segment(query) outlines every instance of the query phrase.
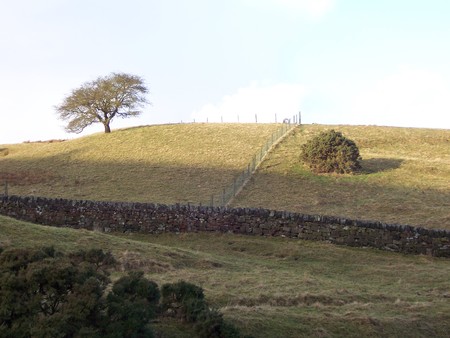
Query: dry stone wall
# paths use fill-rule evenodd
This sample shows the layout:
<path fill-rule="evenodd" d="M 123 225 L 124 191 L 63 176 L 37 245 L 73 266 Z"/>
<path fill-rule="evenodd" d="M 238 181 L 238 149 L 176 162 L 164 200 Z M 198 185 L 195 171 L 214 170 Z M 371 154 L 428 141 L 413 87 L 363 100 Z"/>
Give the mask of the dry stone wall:
<path fill-rule="evenodd" d="M 362 247 L 369 247 L 398 252 L 416 254 L 424 254 L 443 257 L 450 257 L 450 231 L 434 230 L 402 225 L 392 225 L 378 222 L 351 220 L 342 218 L 259 209 L 239 208 L 222 208 L 182 205 L 169 205 L 134 203 L 104 202 L 11 196 L 2 196 L 0 200 L 0 214 L 22 220 L 45 225 L 61 227 L 80 228 L 105 232 L 134 232 L 149 233 L 178 232 L 226 232 L 249 235 L 280 236 L 310 240 L 326 241 L 337 244 Z"/>

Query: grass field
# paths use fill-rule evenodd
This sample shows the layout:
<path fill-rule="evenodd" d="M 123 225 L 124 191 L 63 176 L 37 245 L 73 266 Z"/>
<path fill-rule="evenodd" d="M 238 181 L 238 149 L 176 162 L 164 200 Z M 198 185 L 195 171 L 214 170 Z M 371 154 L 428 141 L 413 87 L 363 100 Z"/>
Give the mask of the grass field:
<path fill-rule="evenodd" d="M 52 245 L 65 252 L 94 247 L 112 251 L 121 264 L 112 277 L 117 278 L 128 270 L 139 269 L 158 284 L 186 280 L 202 286 L 208 300 L 245 333 L 258 337 L 447 337 L 450 330 L 450 260 L 421 256 L 408 256 L 369 249 L 339 247 L 328 244 L 280 238 L 253 237 L 224 234 L 137 235 L 109 234 L 29 224 L 0 216 L 0 246 L 6 248 Z M 450 130 L 307 125 L 300 127 L 273 150 L 241 193 L 233 202 L 234 206 L 258 207 L 350 217 L 450 229 Z M 0 181 L 9 180 L 9 194 L 83 199 L 170 203 L 207 202 L 211 194 L 220 192 L 249 161 L 279 125 L 233 124 L 181 124 L 126 129 L 62 142 L 29 143 L 0 146 Z M 335 128 L 356 142 L 363 158 L 363 171 L 357 175 L 312 175 L 299 161 L 300 144 L 326 128 Z M 171 333 L 165 337 L 192 337 L 193 332 L 181 324 L 163 321 L 154 325 Z"/>
<path fill-rule="evenodd" d="M 258 207 L 406 224 L 431 228 L 450 229 L 450 130 L 441 130 L 364 126 L 339 126 L 305 125 L 300 127 L 274 149 L 246 187 L 233 202 L 232 206 Z M 114 131 L 111 135 L 101 133 L 64 142 L 26 143 L 0 146 L 0 183 L 9 180 L 9 194 L 42 196 L 63 198 L 168 203 L 209 203 L 211 195 L 220 193 L 245 168 L 254 155 L 280 125 L 274 124 L 179 124 L 171 125 L 140 127 Z M 357 175 L 313 175 L 299 161 L 299 146 L 319 132 L 331 128 L 337 129 L 356 142 L 362 155 L 363 172 Z"/>
<path fill-rule="evenodd" d="M 304 213 L 332 215 L 359 219 L 378 220 L 390 223 L 407 224 L 431 228 L 450 229 L 450 130 L 441 130 L 383 127 L 365 126 L 337 126 L 308 125 L 299 127 L 272 152 L 242 192 L 233 202 L 231 206 L 248 207 L 261 207 L 271 209 L 295 211 Z M 359 148 L 362 159 L 362 173 L 355 175 L 312 175 L 299 160 L 300 146 L 316 134 L 327 129 L 334 129 L 340 131 L 347 137 L 355 141 Z"/>
<path fill-rule="evenodd" d="M 280 126 L 276 124 L 178 124 L 172 125 L 140 127 L 114 131 L 110 134 L 101 133 L 69 141 L 48 143 L 28 143 L 0 146 L 9 153 L 5 156 L 0 156 L 0 184 L 7 178 L 9 182 L 9 194 L 42 196 L 75 199 L 84 199 L 169 203 L 205 203 L 209 201 L 212 194 L 217 193 L 230 184 L 235 176 L 245 168 L 257 151 Z"/>
<path fill-rule="evenodd" d="M 182 279 L 202 286 L 209 302 L 218 309 L 244 333 L 251 334 L 255 337 L 301 337 L 305 336 L 336 337 L 447 337 L 450 330 L 450 265 L 448 260 L 421 256 L 409 256 L 368 249 L 339 247 L 328 244 L 280 238 L 271 238 L 218 234 L 116 235 L 62 228 L 53 228 L 21 222 L 0 216 L 0 246 L 5 248 L 18 247 L 36 247 L 51 245 L 65 252 L 94 247 L 112 251 L 121 264 L 112 277 L 117 279 L 123 270 L 138 269 L 145 271 L 147 277 L 161 284 Z M 173 334 L 167 337 L 192 337 L 192 331 L 184 332 L 185 328 L 162 322 L 155 326 L 169 328 Z"/>

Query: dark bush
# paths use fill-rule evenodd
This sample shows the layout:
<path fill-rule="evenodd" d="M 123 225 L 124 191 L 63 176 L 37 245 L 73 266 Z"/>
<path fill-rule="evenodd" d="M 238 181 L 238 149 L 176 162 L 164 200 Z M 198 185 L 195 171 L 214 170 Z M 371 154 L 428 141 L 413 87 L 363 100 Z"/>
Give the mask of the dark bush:
<path fill-rule="evenodd" d="M 301 147 L 301 158 L 309 167 L 313 172 L 320 173 L 337 173 L 341 174 L 346 173 L 353 173 L 361 168 L 359 161 L 361 160 L 358 147 L 356 146 L 355 142 L 345 137 L 341 133 L 334 130 L 322 132 L 310 140 Z"/>
<path fill-rule="evenodd" d="M 207 309 L 201 312 L 198 317 L 195 326 L 195 328 L 198 333 L 200 337 L 217 338 L 238 338 L 242 337 L 239 331 L 232 325 L 226 322 L 223 318 L 221 313 L 214 309 Z"/>
<path fill-rule="evenodd" d="M 204 297 L 203 288 L 183 281 L 172 284 L 167 284 L 162 287 L 162 298 L 157 284 L 145 278 L 143 272 L 131 272 L 117 280 L 112 286 L 111 291 L 107 292 L 111 284 L 108 269 L 113 268 L 115 260 L 112 255 L 96 249 L 65 255 L 50 247 L 37 250 L 25 249 L 10 249 L 2 252 L 0 247 L 0 337 L 108 337 L 154 337 L 150 322 L 159 315 L 175 314 L 175 317 L 191 324 L 196 330 L 200 337 L 212 337 L 229 338 L 240 337 L 239 331 L 230 324 L 225 322 L 218 310 L 210 309 Z"/>
<path fill-rule="evenodd" d="M 215 337 L 220 338 L 236 338 L 241 337 L 239 330 L 232 325 L 224 320 L 222 315 L 215 309 L 211 309 L 204 298 L 203 289 L 193 284 L 182 281 L 176 283 L 163 285 L 161 292 L 162 296 L 162 305 L 164 313 L 170 313 L 183 320 L 189 323 L 193 323 L 196 330 L 200 337 L 211 338 Z"/>
<path fill-rule="evenodd" d="M 37 250 L 25 249 L 14 249 L 6 250 L 0 254 L 0 337 L 70 337 L 89 332 L 90 337 L 95 337 L 94 333 L 102 331 L 100 325 L 103 321 L 102 315 L 104 307 L 103 293 L 110 282 L 104 270 L 98 269 L 94 264 L 73 261 L 68 257 L 50 247 Z"/>
<path fill-rule="evenodd" d="M 149 321 L 156 317 L 160 294 L 157 284 L 144 278 L 143 272 L 130 272 L 128 275 L 121 278 L 115 282 L 111 292 L 107 295 L 108 322 L 105 326 L 105 335 L 113 337 L 153 337 L 152 332 L 148 325 Z"/>
<path fill-rule="evenodd" d="M 172 313 L 174 316 L 179 318 L 188 322 L 195 322 L 199 313 L 205 309 L 206 305 L 202 288 L 190 283 L 183 281 L 178 281 L 180 282 L 169 284 L 164 284 L 161 289 L 163 311 Z"/>

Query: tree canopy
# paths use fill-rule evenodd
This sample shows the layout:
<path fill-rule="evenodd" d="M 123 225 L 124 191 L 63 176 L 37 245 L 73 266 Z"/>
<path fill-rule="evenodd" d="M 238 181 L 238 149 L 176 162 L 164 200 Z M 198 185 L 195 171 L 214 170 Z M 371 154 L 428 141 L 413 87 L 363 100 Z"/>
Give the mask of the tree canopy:
<path fill-rule="evenodd" d="M 111 121 L 116 117 L 125 118 L 137 116 L 142 113 L 141 109 L 145 104 L 149 103 L 144 95 L 149 92 L 141 77 L 124 73 L 113 73 L 108 76 L 101 77 L 91 82 L 87 82 L 78 88 L 73 90 L 71 94 L 65 98 L 62 104 L 55 107 L 60 118 L 68 122 L 65 128 L 68 132 L 77 133 L 82 132 L 85 128 L 94 123 L 102 123 L 104 126 L 105 134 L 111 132 L 110 125 Z"/>

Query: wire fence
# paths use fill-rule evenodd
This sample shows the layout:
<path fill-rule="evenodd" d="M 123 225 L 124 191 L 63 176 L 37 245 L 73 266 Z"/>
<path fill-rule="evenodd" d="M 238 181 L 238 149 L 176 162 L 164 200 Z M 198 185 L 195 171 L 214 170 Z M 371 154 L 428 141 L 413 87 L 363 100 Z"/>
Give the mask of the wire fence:
<path fill-rule="evenodd" d="M 223 188 L 221 192 L 212 195 L 206 204 L 212 207 L 223 207 L 227 206 L 245 185 L 247 181 L 256 170 L 272 147 L 277 143 L 290 131 L 297 125 L 301 124 L 300 115 L 294 115 L 292 119 L 284 119 L 279 129 L 273 133 L 269 139 L 265 143 L 256 153 L 252 158 L 251 162 L 249 162 L 246 168 L 241 171 L 239 175 L 237 175 L 229 185 Z M 6 179 L 3 184 L 3 188 L 0 184 L 0 196 L 8 196 L 9 194 L 10 182 Z"/>
<path fill-rule="evenodd" d="M 299 123 L 295 115 L 292 124 L 290 120 L 286 120 L 277 131 L 273 133 L 269 139 L 265 143 L 257 152 L 253 157 L 251 161 L 243 171 L 238 176 L 234 178 L 233 182 L 226 187 L 218 194 L 211 195 L 209 203 L 209 206 L 214 207 L 223 207 L 228 206 L 233 199 L 242 189 L 245 185 L 247 181 L 259 166 L 274 144 L 278 143 L 281 139 Z"/>

